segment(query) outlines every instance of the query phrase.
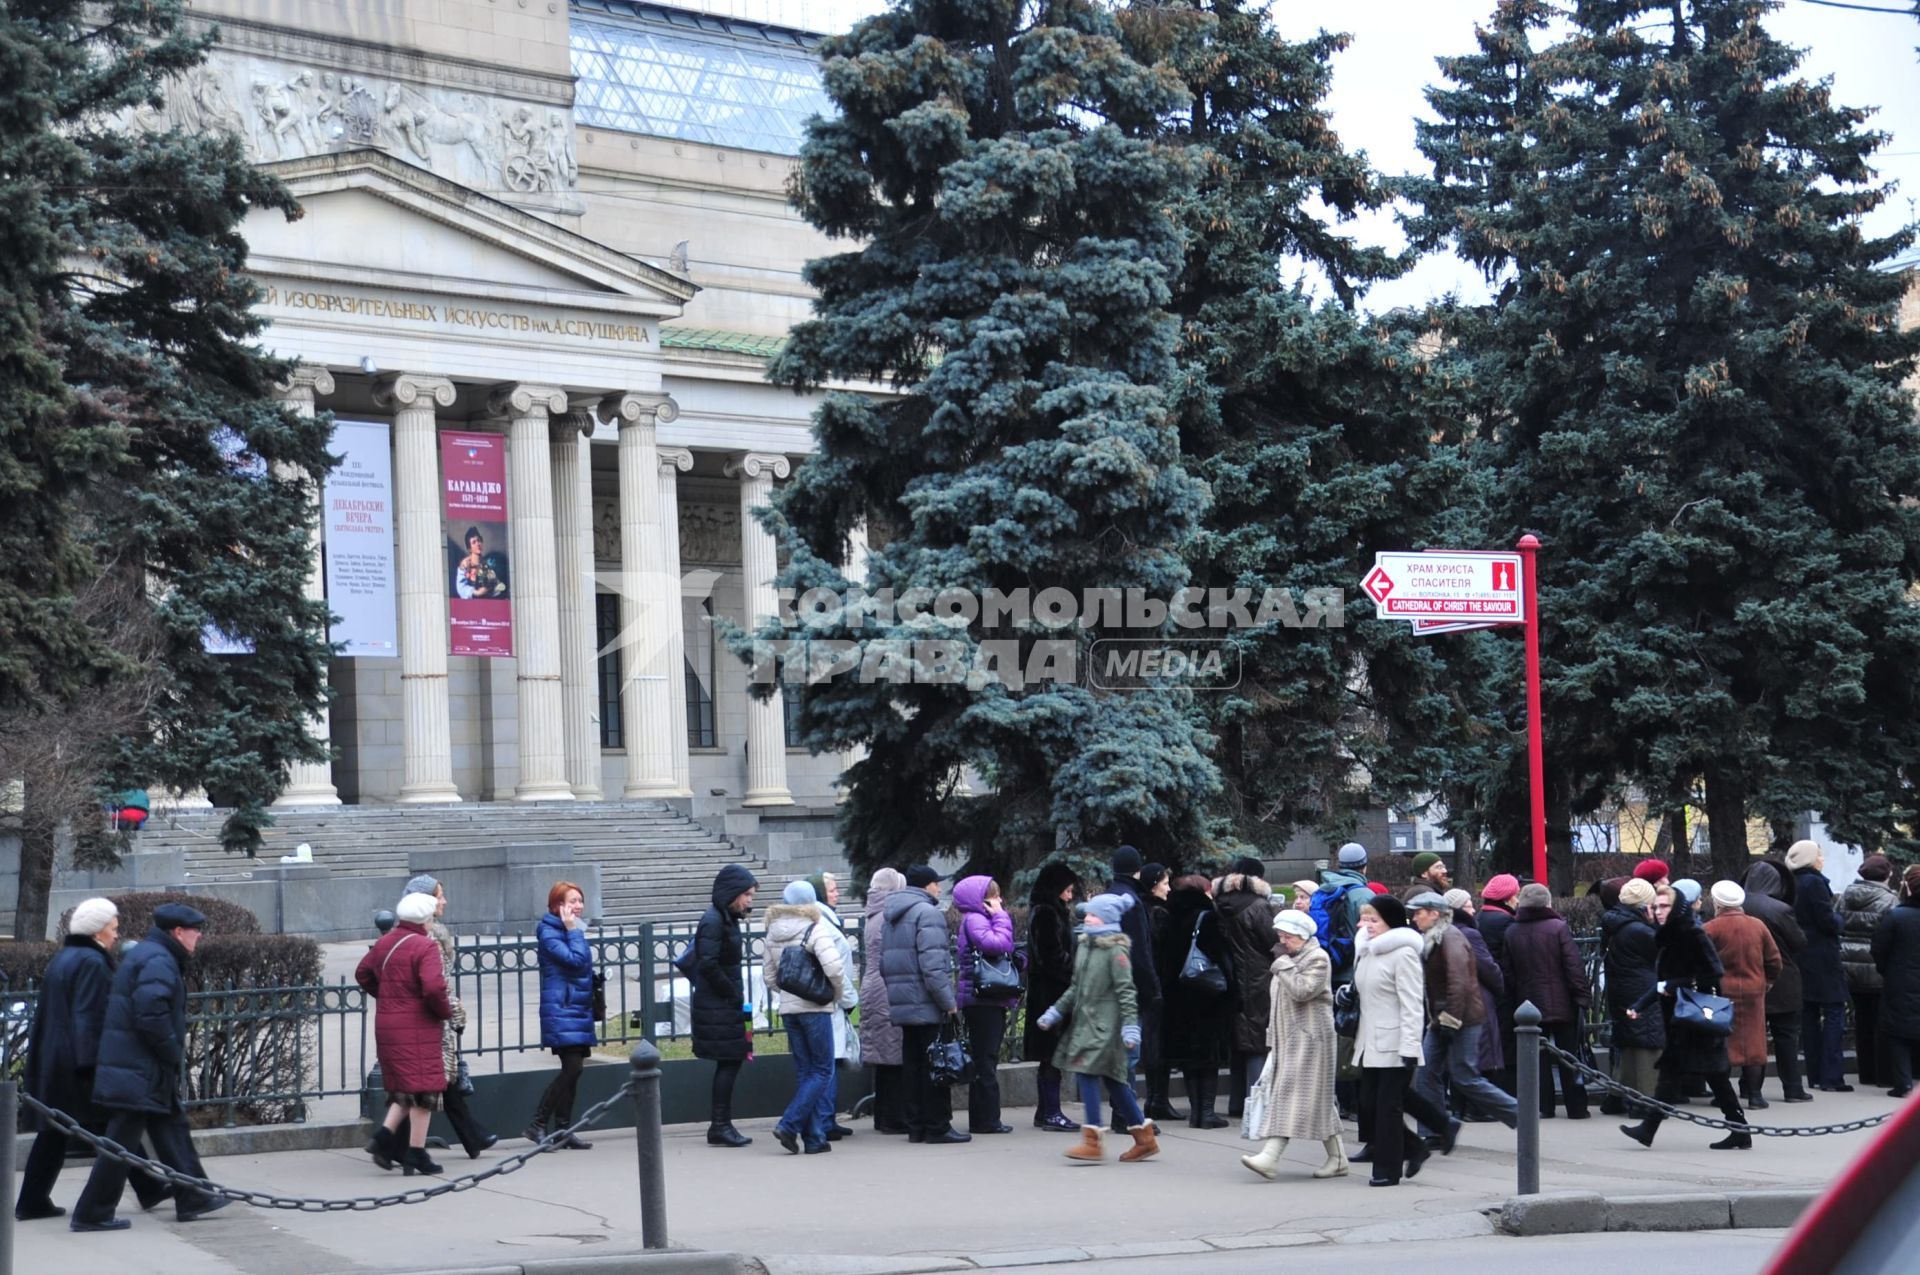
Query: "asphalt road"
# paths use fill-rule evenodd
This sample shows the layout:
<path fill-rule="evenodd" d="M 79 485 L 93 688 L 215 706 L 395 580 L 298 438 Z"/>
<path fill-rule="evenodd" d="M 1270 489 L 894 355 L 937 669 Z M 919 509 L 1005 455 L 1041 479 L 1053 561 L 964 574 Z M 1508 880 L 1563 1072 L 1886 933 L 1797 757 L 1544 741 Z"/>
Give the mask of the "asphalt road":
<path fill-rule="evenodd" d="M 1117 1275 L 1270 1275 L 1353 1275 L 1360 1271 L 1383 1268 L 1429 1275 L 1484 1275 L 1527 1268 L 1548 1269 L 1567 1275 L 1647 1270 L 1702 1275 L 1755 1275 L 1786 1234 L 1784 1230 L 1757 1230 L 1677 1234 L 1612 1233 L 1522 1239 L 1498 1237 L 1374 1245 L 1339 1245 L 1101 1262 L 1100 1267 Z M 1056 1266 L 1008 1268 L 1013 1272 L 1050 1272 L 1055 1275 L 1073 1268 Z"/>

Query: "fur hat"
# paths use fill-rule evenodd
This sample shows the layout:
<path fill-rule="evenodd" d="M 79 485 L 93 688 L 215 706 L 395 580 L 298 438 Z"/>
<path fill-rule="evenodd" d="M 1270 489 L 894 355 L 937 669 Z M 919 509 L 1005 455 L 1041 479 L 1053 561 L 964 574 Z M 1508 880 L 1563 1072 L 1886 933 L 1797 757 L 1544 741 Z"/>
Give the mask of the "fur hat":
<path fill-rule="evenodd" d="M 814 886 L 806 879 L 796 879 L 785 886 L 782 897 L 784 904 L 800 906 L 816 904 L 818 900 Z"/>
<path fill-rule="evenodd" d="M 1440 855 L 1430 851 L 1425 851 L 1416 855 L 1411 862 L 1411 870 L 1416 877 L 1423 875 L 1433 867 L 1441 862 Z"/>
<path fill-rule="evenodd" d="M 407 894 L 401 899 L 396 907 L 395 912 L 399 921 L 417 924 L 424 924 L 433 918 L 437 909 L 437 900 L 433 895 L 415 892 Z"/>
<path fill-rule="evenodd" d="M 1731 881 L 1720 881 L 1712 885 L 1710 893 L 1716 908 L 1733 909 L 1744 907 L 1745 891 L 1741 886 Z"/>
<path fill-rule="evenodd" d="M 1294 935 L 1304 938 L 1316 938 L 1317 928 L 1313 920 L 1307 913 L 1296 910 L 1287 910 L 1278 914 L 1273 921 L 1273 928 L 1277 931 Z"/>
<path fill-rule="evenodd" d="M 1141 894 L 1149 893 L 1162 881 L 1170 877 L 1170 870 L 1166 865 L 1155 862 L 1145 863 L 1140 869 L 1138 881 Z"/>
<path fill-rule="evenodd" d="M 117 907 L 109 900 L 103 897 L 93 897 L 85 900 L 75 907 L 69 922 L 69 934 L 91 937 L 96 935 L 118 917 Z"/>
<path fill-rule="evenodd" d="M 1512 874 L 1503 873 L 1494 876 L 1487 881 L 1482 890 L 1482 899 L 1491 902 L 1501 902 L 1515 897 L 1520 889 L 1519 880 Z"/>
<path fill-rule="evenodd" d="M 1801 840 L 1792 844 L 1786 855 L 1786 862 L 1789 869 L 1796 872 L 1804 868 L 1811 867 L 1820 853 L 1818 845 L 1810 840 Z"/>
<path fill-rule="evenodd" d="M 1636 877 L 1627 881 L 1622 887 L 1619 898 L 1619 902 L 1631 908 L 1643 908 L 1652 904 L 1657 894 L 1651 882 L 1643 878 Z"/>
<path fill-rule="evenodd" d="M 1552 907 L 1552 891 L 1545 885 L 1537 882 L 1528 884 L 1520 889 L 1517 896 L 1517 907 Z"/>
<path fill-rule="evenodd" d="M 1670 866 L 1663 860 L 1650 858 L 1636 865 L 1632 875 L 1636 879 L 1656 883 L 1670 877 Z"/>
<path fill-rule="evenodd" d="M 1251 856 L 1241 856 L 1234 862 L 1230 873 L 1248 877 L 1265 878 L 1265 865 L 1262 860 Z"/>
<path fill-rule="evenodd" d="M 1365 847 L 1356 842 L 1350 842 L 1341 846 L 1337 854 L 1337 861 L 1340 867 L 1364 867 L 1368 861 L 1368 852 Z"/>
<path fill-rule="evenodd" d="M 1385 921 L 1390 928 L 1405 928 L 1409 924 L 1407 906 L 1390 894 L 1383 894 L 1375 897 L 1372 901 L 1364 905 L 1363 910 L 1369 906 Z"/>

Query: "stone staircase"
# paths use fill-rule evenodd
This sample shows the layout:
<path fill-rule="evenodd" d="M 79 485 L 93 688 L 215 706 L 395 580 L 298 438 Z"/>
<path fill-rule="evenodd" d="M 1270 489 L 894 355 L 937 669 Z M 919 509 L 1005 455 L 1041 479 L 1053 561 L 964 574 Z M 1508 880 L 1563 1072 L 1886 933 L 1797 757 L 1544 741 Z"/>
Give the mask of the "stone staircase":
<path fill-rule="evenodd" d="M 604 921 L 611 923 L 694 919 L 709 905 L 712 878 L 723 863 L 741 862 L 764 881 L 772 879 L 766 863 L 661 801 L 611 801 L 594 803 L 470 803 L 454 806 L 351 806 L 278 809 L 256 860 L 224 852 L 219 841 L 222 811 L 159 811 L 135 839 L 135 850 L 182 850 L 189 882 L 204 884 L 246 880 L 255 867 L 273 863 L 303 842 L 311 846 L 316 863 L 346 877 L 405 875 L 409 851 L 549 843 L 572 845 L 576 861 L 600 865 Z"/>

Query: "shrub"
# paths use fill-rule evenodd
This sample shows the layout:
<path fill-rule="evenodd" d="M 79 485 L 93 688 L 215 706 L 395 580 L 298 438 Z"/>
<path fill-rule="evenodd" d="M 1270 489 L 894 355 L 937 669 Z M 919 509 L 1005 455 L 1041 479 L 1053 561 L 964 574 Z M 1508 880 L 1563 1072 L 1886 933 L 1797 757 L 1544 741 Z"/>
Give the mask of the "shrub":
<path fill-rule="evenodd" d="M 1567 923 L 1575 935 L 1597 934 L 1603 910 L 1597 893 L 1576 896 L 1562 896 L 1555 899 L 1554 904 L 1555 909 Z"/>

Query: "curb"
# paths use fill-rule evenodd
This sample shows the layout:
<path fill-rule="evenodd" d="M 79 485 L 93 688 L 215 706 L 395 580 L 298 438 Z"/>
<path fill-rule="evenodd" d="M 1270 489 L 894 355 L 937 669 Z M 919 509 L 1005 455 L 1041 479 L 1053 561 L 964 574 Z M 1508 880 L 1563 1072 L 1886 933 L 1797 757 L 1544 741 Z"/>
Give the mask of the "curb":
<path fill-rule="evenodd" d="M 1820 1194 L 1816 1189 L 1793 1190 L 1751 1190 L 1720 1193 L 1693 1193 L 1662 1195 L 1606 1196 L 1594 1192 L 1568 1191 L 1513 1197 L 1487 1211 L 1498 1233 L 1522 1237 L 1601 1232 L 1682 1232 L 1721 1229 L 1781 1228 L 1791 1226 Z"/>
<path fill-rule="evenodd" d="M 253 1155 L 277 1152 L 360 1148 L 371 1135 L 373 1123 L 363 1120 L 352 1121 L 208 1128 L 192 1130 L 193 1147 L 202 1158 L 232 1155 Z M 16 1136 L 15 1164 L 24 1164 L 36 1134 L 27 1133 Z"/>
<path fill-rule="evenodd" d="M 412 1270 L 405 1275 L 655 1275 L 758 1275 L 760 1267 L 749 1259 L 732 1253 L 673 1249 L 658 1251 L 557 1258 L 532 1258 L 516 1262 Z"/>

